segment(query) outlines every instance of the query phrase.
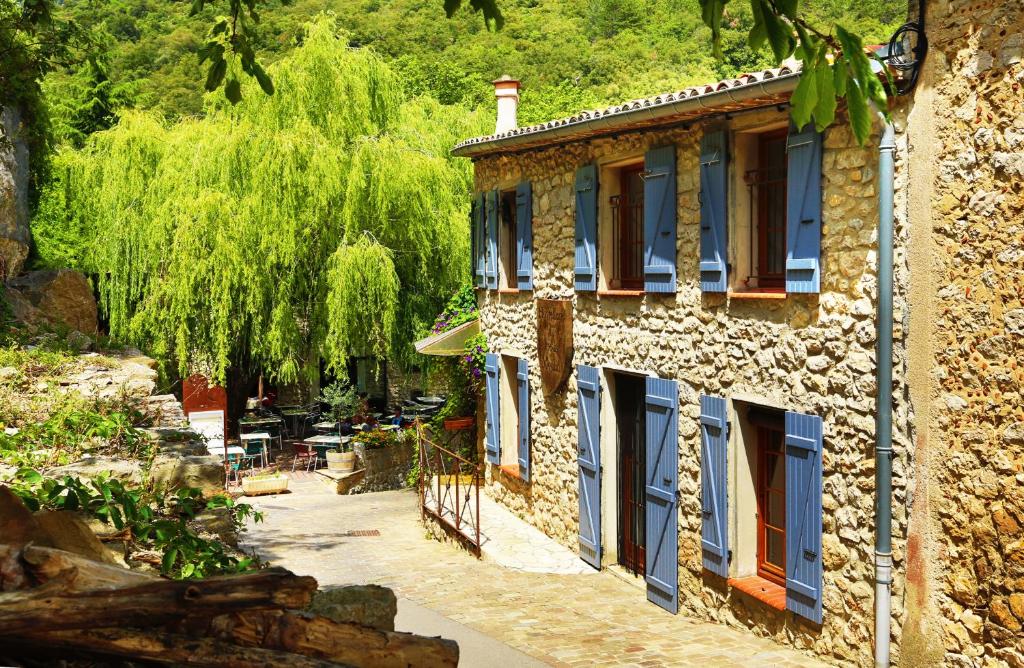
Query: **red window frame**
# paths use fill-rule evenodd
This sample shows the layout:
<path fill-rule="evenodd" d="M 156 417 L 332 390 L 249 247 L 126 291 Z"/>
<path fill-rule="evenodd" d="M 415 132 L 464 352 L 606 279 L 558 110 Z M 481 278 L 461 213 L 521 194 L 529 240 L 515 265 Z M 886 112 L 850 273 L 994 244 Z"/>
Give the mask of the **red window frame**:
<path fill-rule="evenodd" d="M 785 441 L 784 426 L 781 414 L 762 414 L 756 422 L 757 436 L 757 470 L 756 483 L 757 511 L 757 576 L 785 586 L 785 547 L 786 543 L 785 508 L 786 491 L 785 486 Z M 767 552 L 767 540 L 770 533 L 777 534 L 781 540 L 782 552 L 780 563 L 770 561 Z M 769 479 L 770 461 L 775 458 L 775 467 L 782 467 L 783 487 L 773 487 Z M 771 513 L 772 504 L 770 502 L 772 496 L 781 496 L 782 517 L 773 517 Z"/>
<path fill-rule="evenodd" d="M 619 180 L 619 194 L 611 198 L 613 217 L 613 252 L 614 258 L 611 287 L 625 290 L 642 289 L 644 284 L 643 267 L 644 237 L 643 222 L 644 197 L 642 184 L 643 162 L 620 167 L 618 174 Z M 641 187 L 636 194 L 632 193 L 630 186 L 636 184 L 638 179 Z"/>

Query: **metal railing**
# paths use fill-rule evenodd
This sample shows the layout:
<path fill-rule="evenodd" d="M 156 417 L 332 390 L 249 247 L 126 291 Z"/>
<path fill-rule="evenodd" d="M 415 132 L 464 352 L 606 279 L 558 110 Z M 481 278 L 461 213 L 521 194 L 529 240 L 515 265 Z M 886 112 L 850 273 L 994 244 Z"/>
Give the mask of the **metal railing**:
<path fill-rule="evenodd" d="M 418 421 L 416 425 L 419 462 L 419 489 L 421 517 L 425 522 L 428 517 L 437 522 L 450 534 L 465 545 L 475 556 L 480 557 L 480 487 L 482 472 L 479 465 L 436 443 L 428 437 L 429 428 Z"/>

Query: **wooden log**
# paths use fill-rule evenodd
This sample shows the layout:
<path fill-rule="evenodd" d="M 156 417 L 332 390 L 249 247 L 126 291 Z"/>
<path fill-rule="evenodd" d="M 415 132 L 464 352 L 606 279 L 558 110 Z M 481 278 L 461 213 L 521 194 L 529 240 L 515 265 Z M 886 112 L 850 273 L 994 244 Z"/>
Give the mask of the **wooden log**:
<path fill-rule="evenodd" d="M 31 586 L 30 580 L 20 559 L 21 551 L 18 547 L 9 545 L 0 545 L 0 592 L 13 591 Z"/>
<path fill-rule="evenodd" d="M 66 591 L 67 581 L 73 581 L 75 573 L 64 574 L 43 586 L 23 591 L 0 594 L 0 635 L 9 636 L 36 629 L 81 629 L 117 626 L 155 626 L 177 621 L 191 615 L 208 616 L 242 610 L 302 608 L 308 605 L 317 586 L 315 579 L 305 576 L 297 576 L 284 569 L 272 568 L 245 575 L 216 577 L 192 581 L 156 580 L 118 589 L 83 591 Z"/>
<path fill-rule="evenodd" d="M 62 577 L 66 591 L 71 592 L 118 589 L 160 580 L 156 576 L 94 561 L 72 553 L 51 548 L 28 545 L 20 554 L 25 569 L 37 583 L 43 584 Z"/>
<path fill-rule="evenodd" d="M 6 649 L 11 643 L 30 650 L 33 645 L 41 645 L 50 650 L 66 651 L 77 657 L 85 653 L 93 656 L 116 657 L 147 660 L 159 663 L 219 668 L 276 668 L 282 666 L 293 668 L 325 668 L 343 665 L 331 661 L 278 651 L 251 647 L 241 647 L 221 640 L 205 638 L 197 639 L 153 629 L 129 629 L 99 628 L 84 630 L 38 631 L 22 634 L 17 638 L 0 641 Z"/>
<path fill-rule="evenodd" d="M 249 611 L 219 616 L 211 620 L 205 628 L 192 627 L 191 634 L 214 637 L 239 645 L 286 651 L 340 662 L 354 666 L 372 666 L 376 668 L 405 668 L 411 665 L 424 668 L 452 668 L 458 665 L 459 647 L 454 641 L 405 633 L 375 629 L 357 624 L 340 622 L 295 611 L 270 610 L 266 611 Z"/>

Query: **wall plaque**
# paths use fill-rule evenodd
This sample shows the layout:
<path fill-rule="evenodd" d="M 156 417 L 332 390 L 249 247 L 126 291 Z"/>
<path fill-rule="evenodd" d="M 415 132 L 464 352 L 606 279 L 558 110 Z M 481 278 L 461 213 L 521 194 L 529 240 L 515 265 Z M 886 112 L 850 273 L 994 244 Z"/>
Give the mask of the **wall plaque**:
<path fill-rule="evenodd" d="M 571 300 L 548 300 L 542 299 L 536 301 L 538 342 L 538 352 L 543 388 L 546 395 L 551 395 L 560 389 L 570 375 L 573 352 L 572 304 Z"/>

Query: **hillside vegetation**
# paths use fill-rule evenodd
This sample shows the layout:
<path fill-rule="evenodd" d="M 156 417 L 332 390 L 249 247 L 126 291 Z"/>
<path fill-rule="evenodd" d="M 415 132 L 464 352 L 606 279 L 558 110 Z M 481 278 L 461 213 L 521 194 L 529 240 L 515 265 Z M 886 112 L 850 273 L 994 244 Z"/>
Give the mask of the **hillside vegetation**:
<path fill-rule="evenodd" d="M 506 0 L 499 2 L 507 21 L 502 31 L 488 32 L 480 16 L 465 9 L 447 21 L 441 0 L 297 0 L 263 10 L 259 33 L 260 58 L 267 64 L 280 59 L 305 39 L 305 25 L 320 12 L 331 12 L 353 46 L 370 46 L 404 77 L 409 94 L 428 93 L 444 104 L 461 103 L 472 109 L 493 99 L 489 81 L 506 72 L 523 80 L 522 122 L 535 122 L 585 108 L 726 77 L 771 65 L 768 52 L 752 53 L 745 43 L 752 19 L 745 2 L 730 3 L 721 61 L 712 57 L 709 30 L 703 25 L 697 0 Z M 101 129 L 115 120 L 102 107 L 152 109 L 172 118 L 203 113 L 202 71 L 196 54 L 215 12 L 189 18 L 188 3 L 169 0 L 66 0 L 62 12 L 93 30 L 104 49 L 98 61 L 84 63 L 77 71 L 51 74 L 45 82 L 59 139 L 81 140 L 93 124 Z M 801 6 L 812 23 L 826 27 L 838 23 L 863 35 L 867 43 L 885 41 L 906 16 L 907 0 L 805 0 Z M 254 85 L 243 92 L 259 94 Z"/>

